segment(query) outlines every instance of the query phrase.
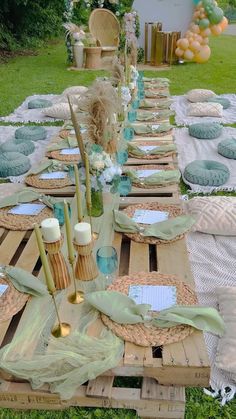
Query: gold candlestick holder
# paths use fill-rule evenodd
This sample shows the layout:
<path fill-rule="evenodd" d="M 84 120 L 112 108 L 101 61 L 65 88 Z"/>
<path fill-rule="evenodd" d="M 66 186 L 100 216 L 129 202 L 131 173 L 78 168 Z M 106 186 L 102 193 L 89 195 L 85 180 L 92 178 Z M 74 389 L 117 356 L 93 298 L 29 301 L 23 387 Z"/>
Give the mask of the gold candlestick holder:
<path fill-rule="evenodd" d="M 52 242 L 48 242 L 44 241 L 45 249 L 47 250 L 48 254 L 48 258 L 52 274 L 56 289 L 59 290 L 67 288 L 70 285 L 71 281 L 68 268 L 63 255 L 61 252 L 61 248 L 63 243 L 63 236 L 61 236 L 61 237 L 58 241 Z"/>
<path fill-rule="evenodd" d="M 58 320 L 58 324 L 53 327 L 51 331 L 51 334 L 56 338 L 65 337 L 69 335 L 71 330 L 71 327 L 69 323 L 61 322 L 57 306 L 54 293 L 51 293 L 51 294 L 55 309 L 57 318 Z"/>
<path fill-rule="evenodd" d="M 75 242 L 73 243 L 78 255 L 75 267 L 75 277 L 81 280 L 88 281 L 95 279 L 98 275 L 98 270 L 94 259 L 92 254 L 92 250 L 93 244 L 92 242 L 86 245 L 79 245 Z"/>
<path fill-rule="evenodd" d="M 92 240 L 94 241 L 98 239 L 99 234 L 93 231 L 93 225 L 91 211 L 92 213 L 92 207 L 90 204 L 88 207 L 88 212 L 90 223 L 91 228 Z"/>
<path fill-rule="evenodd" d="M 71 267 L 72 275 L 74 286 L 74 292 L 68 296 L 68 301 L 73 304 L 79 304 L 83 302 L 84 300 L 83 294 L 85 294 L 81 291 L 78 291 L 77 289 L 75 273 L 75 262 L 74 264 L 75 259 L 75 257 L 73 260 L 69 260 L 69 262 Z"/>

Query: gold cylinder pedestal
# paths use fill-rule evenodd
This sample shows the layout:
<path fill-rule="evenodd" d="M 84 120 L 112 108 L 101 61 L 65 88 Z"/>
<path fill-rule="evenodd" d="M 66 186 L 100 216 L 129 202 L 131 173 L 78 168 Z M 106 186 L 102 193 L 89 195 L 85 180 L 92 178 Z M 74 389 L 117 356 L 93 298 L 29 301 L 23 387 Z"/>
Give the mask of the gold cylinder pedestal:
<path fill-rule="evenodd" d="M 75 267 L 75 278 L 84 281 L 89 281 L 94 279 L 98 276 L 98 272 L 97 267 L 92 254 L 92 242 L 87 245 L 78 245 L 78 244 L 74 242 L 74 246 L 76 250 L 78 255 Z"/>
<path fill-rule="evenodd" d="M 47 250 L 48 254 L 48 258 L 51 270 L 56 289 L 59 290 L 67 288 L 70 285 L 71 281 L 68 268 L 63 255 L 62 254 L 60 250 L 62 246 L 63 242 L 63 237 L 61 237 L 61 239 L 57 241 L 53 242 L 45 242 L 44 240 L 45 249 Z"/>

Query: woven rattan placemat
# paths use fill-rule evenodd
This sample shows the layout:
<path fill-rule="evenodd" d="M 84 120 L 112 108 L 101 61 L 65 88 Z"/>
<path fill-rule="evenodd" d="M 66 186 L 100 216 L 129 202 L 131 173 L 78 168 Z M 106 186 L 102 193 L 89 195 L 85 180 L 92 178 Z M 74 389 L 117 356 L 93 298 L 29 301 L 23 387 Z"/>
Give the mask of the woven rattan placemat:
<path fill-rule="evenodd" d="M 52 217 L 53 213 L 52 209 L 48 208 L 50 207 L 46 207 L 37 215 L 22 215 L 8 214 L 9 210 L 15 206 L 9 206 L 0 209 L 0 226 L 10 230 L 31 230 L 34 228 L 34 224 L 36 223 L 40 224 L 43 219 Z M 39 201 L 34 201 L 31 203 L 39 203 Z"/>
<path fill-rule="evenodd" d="M 193 328 L 187 325 L 180 325 L 169 328 L 159 328 L 146 324 L 140 323 L 133 325 L 127 325 L 119 324 L 113 321 L 103 313 L 101 316 L 103 323 L 118 336 L 124 340 L 142 346 L 159 346 L 181 341 L 191 334 L 194 330 Z M 176 286 L 177 292 L 177 305 L 193 305 L 197 304 L 197 299 L 194 291 L 185 283 L 174 276 L 161 274 L 156 272 L 152 272 L 150 273 L 137 273 L 127 276 L 117 278 L 115 282 L 107 288 L 110 290 L 114 290 L 128 295 L 130 285 L 157 285 Z M 157 312 L 151 312 L 156 316 L 157 316 Z"/>
<path fill-rule="evenodd" d="M 6 277 L 2 278 L 1 276 L 0 279 L 0 284 L 8 285 L 8 289 L 5 291 L 1 297 L 0 310 L 0 322 L 6 321 L 7 320 L 17 313 L 22 309 L 29 297 L 29 295 L 24 293 L 19 292 Z"/>
<path fill-rule="evenodd" d="M 169 218 L 177 217 L 182 214 L 182 209 L 178 206 L 165 204 L 153 203 L 145 203 L 143 204 L 131 205 L 124 209 L 125 214 L 132 218 L 135 212 L 135 210 L 140 209 L 152 210 L 169 212 Z M 184 233 L 178 236 L 171 240 L 163 240 L 153 237 L 145 237 L 140 233 L 123 233 L 128 237 L 136 242 L 150 244 L 168 244 L 176 241 L 184 237 Z M 144 223 L 140 226 L 145 227 Z"/>
<path fill-rule="evenodd" d="M 69 176 L 67 174 L 66 178 L 62 179 L 42 179 L 41 180 L 40 175 L 30 175 L 25 178 L 25 183 L 33 187 L 43 189 L 50 189 L 61 188 L 72 185 L 72 182 Z"/>

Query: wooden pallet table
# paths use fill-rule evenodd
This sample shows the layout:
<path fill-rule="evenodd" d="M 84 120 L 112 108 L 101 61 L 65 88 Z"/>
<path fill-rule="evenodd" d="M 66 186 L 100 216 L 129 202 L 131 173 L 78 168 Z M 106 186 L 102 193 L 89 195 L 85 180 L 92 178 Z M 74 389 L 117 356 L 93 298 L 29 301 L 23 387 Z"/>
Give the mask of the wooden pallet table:
<path fill-rule="evenodd" d="M 93 380 L 78 388 L 74 396 L 69 401 L 63 401 L 55 394 L 51 394 L 46 386 L 39 390 L 33 391 L 28 383 L 16 381 L 2 381 L 0 388 L 0 406 L 21 409 L 64 409 L 70 406 L 77 406 L 134 409 L 141 418 L 184 418 L 185 402 L 184 386 L 207 386 L 209 382 L 209 362 L 202 333 L 197 331 L 181 342 L 161 347 L 151 347 L 145 348 L 126 342 L 124 355 L 119 365 Z M 181 279 L 193 285 L 193 280 L 188 260 L 185 239 L 176 242 L 168 245 L 156 245 L 139 244 L 131 241 L 121 234 L 115 233 L 113 244 L 117 251 L 119 259 L 119 274 L 123 275 L 142 271 L 146 272 L 157 270 L 162 273 L 176 274 Z M 40 270 L 39 255 L 34 234 L 30 232 L 11 231 L 0 229 L 0 245 L 1 263 L 15 265 L 38 275 Z M 0 341 L 3 345 L 7 343 L 24 328 L 24 319 L 27 314 L 27 304 L 24 311 L 13 318 L 0 324 Z M 68 302 L 63 302 L 59 308 L 63 318 L 75 325 L 74 311 L 68 313 Z M 96 337 L 103 326 L 101 320 L 97 320 L 90 326 L 88 334 Z M 121 207 L 137 202 L 142 202 L 143 197 L 126 197 L 121 203 Z M 128 387 L 120 387 L 121 377 L 130 377 Z M 176 198 L 158 198 L 159 202 L 176 203 Z"/>

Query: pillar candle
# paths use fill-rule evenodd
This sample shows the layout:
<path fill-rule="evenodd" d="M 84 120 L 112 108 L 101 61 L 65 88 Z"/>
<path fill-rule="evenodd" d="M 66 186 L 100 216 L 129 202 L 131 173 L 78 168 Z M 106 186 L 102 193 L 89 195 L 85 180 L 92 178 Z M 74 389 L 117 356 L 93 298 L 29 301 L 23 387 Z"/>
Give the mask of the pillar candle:
<path fill-rule="evenodd" d="M 82 223 L 79 223 L 74 226 L 74 234 L 75 242 L 79 245 L 85 245 L 89 244 L 92 240 L 91 232 L 91 228 L 90 224 L 85 222 L 80 222 Z"/>
<path fill-rule="evenodd" d="M 61 234 L 59 223 L 60 222 L 56 219 L 58 218 L 46 218 L 48 219 L 44 219 L 41 223 L 41 225 L 43 240 L 47 242 L 54 242 L 60 240 Z"/>
<path fill-rule="evenodd" d="M 68 205 L 66 201 L 64 201 L 64 216 L 65 220 L 66 236 L 67 240 L 68 258 L 71 264 L 72 263 L 73 263 L 75 258 L 72 237 L 71 227 L 70 220 L 69 216 Z"/>
<path fill-rule="evenodd" d="M 85 152 L 85 160 L 86 178 L 86 195 L 87 209 L 89 209 L 90 208 L 92 203 L 91 198 L 91 186 L 90 175 L 90 171 L 88 155 Z"/>
<path fill-rule="evenodd" d="M 82 196 L 80 186 L 79 175 L 78 166 L 74 164 L 75 183 L 76 189 L 76 196 L 77 210 L 78 220 L 79 222 L 82 221 L 83 217 L 82 200 Z"/>
<path fill-rule="evenodd" d="M 49 265 L 44 246 L 41 233 L 38 225 L 36 224 L 34 228 L 35 233 L 37 241 L 39 251 L 43 269 L 46 283 L 48 290 L 51 293 L 55 292 L 55 286 L 52 275 L 50 269 Z"/>

